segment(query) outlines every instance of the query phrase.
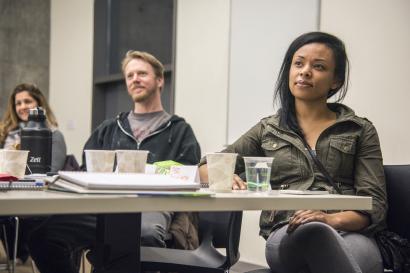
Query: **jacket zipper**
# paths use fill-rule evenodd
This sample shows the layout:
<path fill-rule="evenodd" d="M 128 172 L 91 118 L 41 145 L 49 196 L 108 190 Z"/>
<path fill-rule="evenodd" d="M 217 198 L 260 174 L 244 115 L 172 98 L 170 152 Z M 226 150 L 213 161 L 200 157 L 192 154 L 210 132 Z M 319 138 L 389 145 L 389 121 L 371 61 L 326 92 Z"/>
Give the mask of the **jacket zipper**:
<path fill-rule="evenodd" d="M 269 217 L 269 222 L 273 222 L 273 221 L 275 217 L 275 212 L 277 211 L 272 210 Z"/>
<path fill-rule="evenodd" d="M 117 123 L 121 131 L 123 131 L 123 133 L 132 138 L 137 144 L 137 148 L 139 151 L 141 143 L 146 139 L 152 136 L 160 133 L 167 129 L 171 124 L 173 122 L 169 121 L 168 121 L 167 125 L 161 129 L 153 132 L 147 136 L 141 141 L 139 141 L 132 135 L 123 128 L 121 124 L 119 119 L 117 119 Z"/>
<path fill-rule="evenodd" d="M 291 131 L 283 130 L 282 128 L 278 127 L 274 124 L 270 124 L 273 128 L 274 129 L 273 134 L 283 140 L 288 142 L 293 145 L 305 155 L 305 156 L 308 160 L 310 169 L 313 174 L 314 172 L 313 167 L 310 160 L 308 155 L 305 153 L 308 153 L 307 148 L 305 147 L 302 149 L 297 146 L 299 145 L 294 145 L 291 141 L 287 140 L 280 136 L 282 134 L 289 134 L 303 142 L 300 136 L 295 133 Z M 290 185 L 288 184 L 284 184 L 279 187 L 279 189 L 286 189 L 290 187 Z M 284 188 L 281 187 L 283 186 Z"/>

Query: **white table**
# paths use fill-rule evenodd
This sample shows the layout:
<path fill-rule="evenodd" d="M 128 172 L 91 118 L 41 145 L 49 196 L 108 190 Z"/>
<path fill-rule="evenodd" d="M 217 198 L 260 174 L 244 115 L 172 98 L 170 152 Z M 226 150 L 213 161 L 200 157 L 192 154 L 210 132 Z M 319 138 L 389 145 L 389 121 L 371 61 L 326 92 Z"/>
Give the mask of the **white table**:
<path fill-rule="evenodd" d="M 136 195 L 117 195 L 87 194 L 83 195 L 67 193 L 42 191 L 9 191 L 0 193 L 0 215 L 30 215 L 53 214 L 78 214 L 95 213 L 99 215 L 98 223 L 96 255 L 97 261 L 96 272 L 102 273 L 115 272 L 140 272 L 140 254 L 139 250 L 140 240 L 140 230 L 141 212 L 152 211 L 232 211 L 255 210 L 283 210 L 314 209 L 329 210 L 333 209 L 350 210 L 369 210 L 373 207 L 371 197 L 367 197 L 332 195 L 295 195 L 279 194 L 275 191 L 268 194 L 251 193 L 240 191 L 229 193 L 219 193 L 209 197 L 147 196 L 140 197 Z M 122 259 L 120 264 L 106 266 L 111 257 L 119 254 L 118 252 L 129 253 L 128 260 Z M 123 241 L 132 242 L 132 249 L 123 250 Z"/>
<path fill-rule="evenodd" d="M 94 213 L 122 213 L 156 211 L 207 211 L 230 210 L 236 211 L 251 210 L 269 210 L 273 209 L 280 210 L 313 209 L 371 210 L 372 206 L 371 197 L 363 197 L 342 195 L 298 195 L 278 194 L 276 190 L 268 194 L 252 193 L 245 191 L 237 191 L 230 193 L 218 193 L 210 197 L 198 197 L 162 196 L 158 197 L 130 195 L 76 194 L 48 191 L 9 191 L 0 193 L 0 215 L 27 215 L 50 214 L 71 214 Z"/>

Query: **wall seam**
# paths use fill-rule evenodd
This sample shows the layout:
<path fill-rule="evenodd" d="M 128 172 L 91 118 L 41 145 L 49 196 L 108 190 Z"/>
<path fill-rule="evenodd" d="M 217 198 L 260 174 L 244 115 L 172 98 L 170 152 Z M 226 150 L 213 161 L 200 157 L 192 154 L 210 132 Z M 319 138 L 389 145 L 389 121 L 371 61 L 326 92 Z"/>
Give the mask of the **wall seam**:
<path fill-rule="evenodd" d="M 224 147 L 225 147 L 230 144 L 228 143 L 229 135 L 229 127 L 230 99 L 230 84 L 231 56 L 231 50 L 232 30 L 232 0 L 229 0 L 229 15 L 228 36 L 227 60 L 228 61 L 227 66 L 227 81 L 226 112 L 226 119 L 225 138 L 225 142 Z"/>
<path fill-rule="evenodd" d="M 321 29 L 321 9 L 322 1 L 320 0 L 318 0 L 317 5 L 317 26 L 316 26 L 318 31 L 322 30 Z"/>

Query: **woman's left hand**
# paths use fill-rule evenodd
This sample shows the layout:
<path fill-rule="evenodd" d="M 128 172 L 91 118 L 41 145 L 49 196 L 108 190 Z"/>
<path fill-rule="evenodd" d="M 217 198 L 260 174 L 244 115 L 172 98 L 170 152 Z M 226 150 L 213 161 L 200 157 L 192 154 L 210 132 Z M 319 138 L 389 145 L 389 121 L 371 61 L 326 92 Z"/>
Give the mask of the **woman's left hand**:
<path fill-rule="evenodd" d="M 290 219 L 287 231 L 287 233 L 291 233 L 292 232 L 298 227 L 306 223 L 313 222 L 322 222 L 334 227 L 335 223 L 333 222 L 333 218 L 331 214 L 328 214 L 322 211 L 314 210 L 300 210 L 295 212 L 295 213 Z"/>

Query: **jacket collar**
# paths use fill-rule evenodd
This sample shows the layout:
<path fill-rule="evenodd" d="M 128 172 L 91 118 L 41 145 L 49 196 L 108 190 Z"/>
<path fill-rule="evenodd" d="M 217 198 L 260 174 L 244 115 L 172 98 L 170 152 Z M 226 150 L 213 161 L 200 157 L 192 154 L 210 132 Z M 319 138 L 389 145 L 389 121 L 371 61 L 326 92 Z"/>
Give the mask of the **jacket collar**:
<path fill-rule="evenodd" d="M 336 112 L 336 124 L 343 122 L 351 121 L 361 126 L 363 125 L 363 123 L 361 119 L 356 116 L 354 111 L 346 105 L 338 103 L 328 103 L 328 107 L 333 111 Z M 286 128 L 281 127 L 280 124 L 280 112 L 279 110 L 276 114 L 266 118 L 266 124 L 274 127 L 283 131 L 294 134 L 294 133 Z"/>
<path fill-rule="evenodd" d="M 133 134 L 129 123 L 128 116 L 130 112 L 122 112 L 118 114 L 116 118 L 116 122 L 121 131 L 125 132 L 124 133 L 134 139 Z M 172 125 L 176 124 L 176 123 L 185 121 L 183 118 L 176 115 L 172 115 L 170 119 L 155 130 L 156 131 L 149 135 L 151 136 L 157 134 L 157 133 L 162 131 L 169 127 L 171 128 L 169 135 L 168 142 L 171 143 L 172 141 L 172 137 L 173 133 L 172 130 Z"/>
<path fill-rule="evenodd" d="M 343 104 L 337 103 L 328 103 L 328 108 L 335 112 L 336 112 L 337 117 L 336 122 L 346 121 L 347 120 L 351 120 L 355 118 L 356 117 L 355 113 L 352 109 L 347 106 Z"/>

